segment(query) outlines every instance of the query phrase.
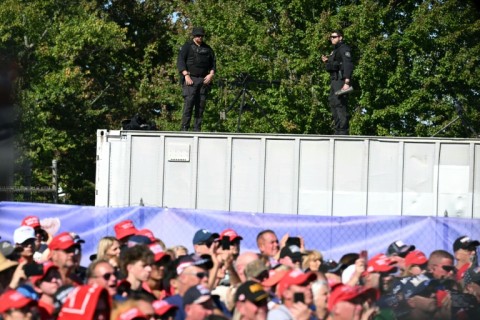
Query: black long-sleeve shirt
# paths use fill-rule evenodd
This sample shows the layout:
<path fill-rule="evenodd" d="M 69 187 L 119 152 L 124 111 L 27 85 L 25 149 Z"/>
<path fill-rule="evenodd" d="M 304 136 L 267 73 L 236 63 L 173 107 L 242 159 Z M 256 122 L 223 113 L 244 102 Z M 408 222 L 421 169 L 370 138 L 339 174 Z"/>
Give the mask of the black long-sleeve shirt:
<path fill-rule="evenodd" d="M 211 70 L 216 71 L 216 60 L 214 52 L 212 48 L 208 45 L 204 43 L 200 45 L 195 44 L 194 40 L 190 40 L 182 46 L 178 55 L 177 62 L 177 69 L 181 74 L 185 69 L 193 76 L 197 76 L 202 77 L 206 76 Z"/>
<path fill-rule="evenodd" d="M 343 42 L 340 42 L 335 45 L 332 53 L 329 57 L 326 67 L 327 71 L 331 72 L 335 72 L 342 71 L 342 79 L 351 79 L 353 71 L 353 65 L 351 53 L 351 48 Z"/>

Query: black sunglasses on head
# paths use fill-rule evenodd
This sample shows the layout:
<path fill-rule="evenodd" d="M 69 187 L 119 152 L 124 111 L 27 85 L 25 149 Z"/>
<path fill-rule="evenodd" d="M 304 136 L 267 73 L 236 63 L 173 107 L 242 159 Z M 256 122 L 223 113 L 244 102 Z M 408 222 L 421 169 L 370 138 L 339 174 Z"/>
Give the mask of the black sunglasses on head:
<path fill-rule="evenodd" d="M 335 36 L 330 36 L 330 39 L 338 38 L 340 36 L 337 35 Z"/>

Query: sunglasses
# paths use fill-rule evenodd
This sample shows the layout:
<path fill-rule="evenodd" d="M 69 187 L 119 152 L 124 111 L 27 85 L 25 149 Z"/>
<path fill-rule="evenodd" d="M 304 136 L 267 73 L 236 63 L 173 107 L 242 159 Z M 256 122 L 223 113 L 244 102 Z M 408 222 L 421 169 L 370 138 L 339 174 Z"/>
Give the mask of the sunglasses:
<path fill-rule="evenodd" d="M 61 279 L 61 277 L 59 273 L 51 273 L 53 274 L 48 274 L 41 280 L 44 282 L 53 282 L 54 279 L 59 280 Z"/>
<path fill-rule="evenodd" d="M 330 39 L 338 38 L 340 36 L 337 35 L 335 36 L 330 36 Z"/>
<path fill-rule="evenodd" d="M 114 276 L 114 273 L 106 273 L 104 274 L 99 276 L 95 276 L 96 278 L 100 278 L 100 277 L 104 279 L 105 281 L 109 281 L 112 276 Z"/>
<path fill-rule="evenodd" d="M 441 265 L 442 269 L 448 272 L 456 272 L 456 268 L 453 266 L 442 265 L 442 267 Z"/>
<path fill-rule="evenodd" d="M 67 249 L 63 250 L 65 253 L 76 253 L 77 251 L 77 250 L 76 246 L 72 246 Z"/>
<path fill-rule="evenodd" d="M 206 272 L 192 272 L 190 273 L 186 273 L 184 274 L 194 275 L 198 277 L 200 279 L 204 279 L 202 278 L 208 277 L 208 273 Z"/>
<path fill-rule="evenodd" d="M 197 244 L 199 245 L 205 245 L 209 248 L 211 247 L 214 241 L 209 241 L 205 242 L 201 242 Z"/>
<path fill-rule="evenodd" d="M 33 239 L 28 239 L 22 243 L 18 245 L 20 245 L 22 247 L 34 246 L 35 242 L 35 239 L 31 238 Z"/>

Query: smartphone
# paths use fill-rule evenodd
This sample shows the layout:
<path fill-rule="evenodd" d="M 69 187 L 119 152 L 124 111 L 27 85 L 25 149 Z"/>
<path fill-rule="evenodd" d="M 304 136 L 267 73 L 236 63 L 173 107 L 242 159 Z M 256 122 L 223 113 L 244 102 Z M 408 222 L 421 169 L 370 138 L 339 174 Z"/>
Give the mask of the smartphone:
<path fill-rule="evenodd" d="M 304 303 L 304 294 L 300 292 L 295 292 L 293 297 L 295 304 L 296 302 L 300 302 Z"/>
<path fill-rule="evenodd" d="M 368 251 L 366 250 L 362 250 L 359 255 L 359 258 L 361 258 L 365 260 L 366 261 L 368 261 Z"/>
<path fill-rule="evenodd" d="M 221 246 L 222 250 L 230 250 L 230 237 L 228 236 L 223 236 L 221 242 Z"/>
<path fill-rule="evenodd" d="M 27 263 L 29 264 L 25 264 L 23 267 L 24 272 L 27 277 L 34 276 L 39 276 L 43 275 L 43 266 L 42 264 L 34 263 Z"/>
<path fill-rule="evenodd" d="M 287 239 L 286 246 L 295 245 L 299 247 L 300 249 L 300 238 L 298 237 L 290 237 Z"/>

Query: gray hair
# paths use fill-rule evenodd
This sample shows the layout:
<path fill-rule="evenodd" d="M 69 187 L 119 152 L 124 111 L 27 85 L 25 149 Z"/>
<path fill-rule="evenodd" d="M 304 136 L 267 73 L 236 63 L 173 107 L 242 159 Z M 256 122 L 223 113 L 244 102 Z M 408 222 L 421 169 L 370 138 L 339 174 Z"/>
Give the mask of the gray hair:
<path fill-rule="evenodd" d="M 319 279 L 321 280 L 317 280 L 311 283 L 311 288 L 315 301 L 318 297 L 318 295 L 319 289 L 323 286 L 325 286 L 328 290 L 329 288 L 329 286 L 327 281 L 323 279 Z"/>

